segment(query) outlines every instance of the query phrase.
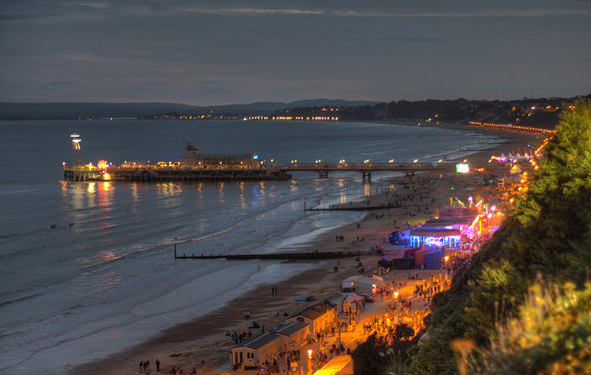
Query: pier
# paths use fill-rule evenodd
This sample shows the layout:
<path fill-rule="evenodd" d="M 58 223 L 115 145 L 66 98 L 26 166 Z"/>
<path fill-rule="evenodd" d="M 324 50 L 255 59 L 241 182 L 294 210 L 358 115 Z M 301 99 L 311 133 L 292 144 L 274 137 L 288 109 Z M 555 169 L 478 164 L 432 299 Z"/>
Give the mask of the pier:
<path fill-rule="evenodd" d="M 422 172 L 436 172 L 447 173 L 455 171 L 456 163 L 438 163 L 434 164 L 428 163 L 366 163 L 359 164 L 351 163 L 293 163 L 282 168 L 288 172 L 317 172 L 320 179 L 328 178 L 330 172 L 356 172 L 361 173 L 363 182 L 371 182 L 372 173 L 379 172 L 400 172 L 410 176 Z"/>
<path fill-rule="evenodd" d="M 129 181 L 152 182 L 175 181 L 246 181 L 287 180 L 292 178 L 292 173 L 301 172 L 317 172 L 319 180 L 329 178 L 329 173 L 338 172 L 360 172 L 363 182 L 371 183 L 372 173 L 381 172 L 395 172 L 404 173 L 408 176 L 423 172 L 433 172 L 444 173 L 455 172 L 457 163 L 418 163 L 416 159 L 414 163 L 394 163 L 392 159 L 387 163 L 371 163 L 367 160 L 360 164 L 352 163 L 347 163 L 343 160 L 338 163 L 321 163 L 319 159 L 314 163 L 300 163 L 294 162 L 281 166 L 273 165 L 264 160 L 260 160 L 257 153 L 236 155 L 205 155 L 190 142 L 185 145 L 185 156 L 178 161 L 171 161 L 152 163 L 146 163 L 126 162 L 120 165 L 113 165 L 104 160 L 100 160 L 95 167 L 92 163 L 84 165 L 80 152 L 80 144 L 81 140 L 79 134 L 71 134 L 74 166 L 69 168 L 63 162 L 64 172 L 64 180 L 71 181 Z"/>
<path fill-rule="evenodd" d="M 318 178 L 324 179 L 329 177 L 329 173 L 340 172 L 356 172 L 361 174 L 363 182 L 371 183 L 372 173 L 381 172 L 400 172 L 410 176 L 423 172 L 436 172 L 447 173 L 455 171 L 455 163 L 443 163 L 431 164 L 427 163 L 371 164 L 350 164 L 334 163 L 312 164 L 298 163 L 284 166 L 273 166 L 263 165 L 254 167 L 232 166 L 225 165 L 204 167 L 179 165 L 166 166 L 152 165 L 134 165 L 110 166 L 103 169 L 78 166 L 64 169 L 64 179 L 70 181 L 130 181 L 151 182 L 174 181 L 251 181 L 274 180 L 286 180 L 291 179 L 293 173 L 302 172 L 313 172 L 318 173 Z"/>
<path fill-rule="evenodd" d="M 292 176 L 284 169 L 275 167 L 241 168 L 237 167 L 231 168 L 224 166 L 216 168 L 182 167 L 184 166 L 158 167 L 143 166 L 141 167 L 111 167 L 106 170 L 112 179 L 127 181 L 250 181 L 273 180 L 288 180 Z"/>

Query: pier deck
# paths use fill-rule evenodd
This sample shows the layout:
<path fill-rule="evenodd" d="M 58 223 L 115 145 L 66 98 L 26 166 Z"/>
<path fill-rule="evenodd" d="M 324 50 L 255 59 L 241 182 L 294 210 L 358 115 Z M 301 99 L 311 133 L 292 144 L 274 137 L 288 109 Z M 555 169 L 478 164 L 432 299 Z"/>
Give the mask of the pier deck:
<path fill-rule="evenodd" d="M 372 164 L 316 163 L 312 164 L 297 163 L 284 166 L 262 166 L 255 168 L 245 168 L 222 166 L 215 168 L 205 168 L 182 166 L 163 167 L 150 165 L 135 166 L 131 167 L 125 166 L 111 166 L 102 171 L 97 169 L 91 170 L 78 167 L 64 169 L 64 179 L 72 181 L 107 180 L 102 173 L 104 172 L 109 176 L 108 180 L 135 181 L 250 181 L 273 180 L 286 180 L 291 178 L 293 172 L 313 172 L 318 173 L 319 178 L 328 178 L 329 172 L 356 172 L 361 173 L 363 182 L 371 182 L 372 173 L 381 172 L 400 172 L 409 175 L 425 172 L 435 172 L 446 173 L 455 172 L 456 163 L 402 163 Z M 487 170 L 491 168 L 498 170 L 509 169 L 505 166 L 485 166 Z"/>

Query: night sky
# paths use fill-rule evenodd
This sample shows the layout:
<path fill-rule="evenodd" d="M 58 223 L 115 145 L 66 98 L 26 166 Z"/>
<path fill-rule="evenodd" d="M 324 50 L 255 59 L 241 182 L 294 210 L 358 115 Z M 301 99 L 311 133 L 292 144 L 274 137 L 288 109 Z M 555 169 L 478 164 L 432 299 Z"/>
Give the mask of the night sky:
<path fill-rule="evenodd" d="M 137 0 L 131 1 L 3 0 L 0 5 L 0 102 L 173 102 L 197 105 L 209 105 L 322 98 L 359 99 L 380 101 L 434 99 L 518 99 L 524 97 L 577 96 L 591 93 L 591 0 L 526 0 L 366 1 L 355 0 L 319 1 L 177 1 Z"/>

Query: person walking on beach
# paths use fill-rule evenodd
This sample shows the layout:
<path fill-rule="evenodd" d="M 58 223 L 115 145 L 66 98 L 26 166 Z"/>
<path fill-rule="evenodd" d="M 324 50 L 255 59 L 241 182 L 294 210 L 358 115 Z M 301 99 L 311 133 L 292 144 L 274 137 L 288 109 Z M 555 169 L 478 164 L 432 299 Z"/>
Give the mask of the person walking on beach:
<path fill-rule="evenodd" d="M 160 372 L 160 362 L 157 358 L 155 362 L 156 366 L 156 371 L 159 372 Z"/>

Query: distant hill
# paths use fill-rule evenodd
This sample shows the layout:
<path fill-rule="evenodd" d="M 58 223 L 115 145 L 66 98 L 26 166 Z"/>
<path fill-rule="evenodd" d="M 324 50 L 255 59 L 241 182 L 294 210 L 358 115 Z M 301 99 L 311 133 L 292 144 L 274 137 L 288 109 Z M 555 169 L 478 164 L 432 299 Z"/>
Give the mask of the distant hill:
<path fill-rule="evenodd" d="M 349 101 L 337 99 L 317 99 L 313 100 L 304 100 L 296 101 L 288 103 L 288 108 L 303 107 L 319 107 L 323 106 L 340 107 L 352 107 L 365 106 L 369 105 L 371 106 L 376 105 L 383 102 L 375 101 L 364 101 L 366 100 Z"/>
<path fill-rule="evenodd" d="M 143 113 L 149 112 L 176 111 L 186 111 L 196 109 L 200 107 L 171 103 L 10 103 L 2 102 L 0 105 L 0 120 L 27 120 L 50 119 L 67 119 L 90 118 L 98 119 L 103 118 L 111 118 L 132 117 L 134 118 Z"/>
<path fill-rule="evenodd" d="M 382 102 L 374 105 L 359 105 L 355 106 L 337 105 L 330 105 L 338 108 L 338 116 L 340 120 L 367 121 L 411 121 L 419 123 L 467 123 L 472 121 L 479 122 L 509 124 L 538 127 L 552 129 L 558 122 L 558 114 L 565 103 L 573 103 L 576 98 L 554 98 L 526 98 L 506 101 L 494 100 L 467 100 L 462 98 L 453 100 L 437 100 L 409 101 L 403 100 L 386 103 Z M 312 106 L 303 100 L 296 108 L 277 110 L 273 115 L 278 117 L 285 116 L 308 117 L 321 116 L 325 115 L 324 109 L 317 106 Z"/>
<path fill-rule="evenodd" d="M 266 113 L 295 107 L 308 106 L 312 107 L 329 105 L 354 107 L 360 105 L 373 105 L 380 102 L 360 101 L 350 101 L 335 99 L 315 99 L 313 100 L 305 100 L 288 103 L 276 102 L 259 102 L 247 104 L 236 104 L 213 106 L 196 106 L 174 103 L 41 103 L 12 103 L 4 102 L 0 103 L 0 120 L 28 120 L 51 119 L 67 119 L 90 118 L 96 119 L 107 118 L 119 118 L 126 117 L 135 118 L 141 115 L 163 113 L 213 112 L 217 113 L 234 114 Z"/>

